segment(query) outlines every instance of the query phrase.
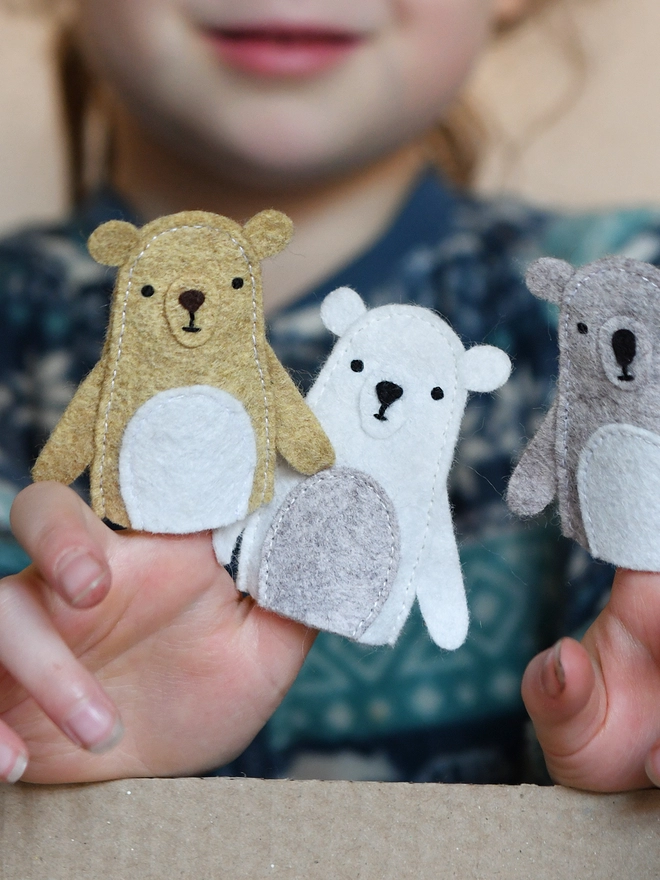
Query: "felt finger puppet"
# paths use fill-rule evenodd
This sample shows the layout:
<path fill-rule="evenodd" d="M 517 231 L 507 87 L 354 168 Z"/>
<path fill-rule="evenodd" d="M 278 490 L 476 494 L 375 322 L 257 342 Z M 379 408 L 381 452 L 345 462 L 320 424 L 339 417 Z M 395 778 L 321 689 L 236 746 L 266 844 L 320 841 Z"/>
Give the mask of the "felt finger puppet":
<path fill-rule="evenodd" d="M 468 625 L 468 612 L 446 484 L 468 391 L 491 391 L 505 383 L 510 371 L 510 358 L 496 347 L 478 345 L 466 351 L 455 332 L 435 312 L 412 305 L 388 305 L 368 310 L 358 294 L 345 287 L 328 294 L 320 309 L 323 322 L 339 339 L 306 399 L 336 449 L 336 466 L 304 480 L 286 466 L 279 467 L 274 500 L 251 517 L 243 536 L 237 584 L 242 591 L 251 593 L 262 606 L 307 624 L 372 645 L 395 643 L 416 597 L 430 633 L 439 646 L 454 649 L 464 641 Z"/>
<path fill-rule="evenodd" d="M 535 516 L 557 497 L 563 534 L 581 543 L 594 557 L 631 569 L 660 571 L 660 271 L 654 266 L 627 258 L 605 258 L 576 270 L 561 260 L 546 258 L 532 264 L 527 274 L 527 285 L 535 295 L 559 306 L 559 370 L 555 400 L 537 433 L 526 448 L 511 477 L 507 493 L 508 507 L 521 516 Z"/>
<path fill-rule="evenodd" d="M 226 543 L 233 545 L 242 518 L 272 498 L 276 452 L 300 473 L 311 474 L 333 463 L 334 453 L 324 432 L 267 343 L 264 329 L 260 261 L 282 250 L 292 235 L 292 221 L 275 210 L 265 210 L 241 226 L 227 218 L 204 212 L 190 211 L 160 218 L 140 228 L 124 221 L 110 221 L 97 228 L 87 243 L 91 254 L 100 264 L 118 267 L 107 336 L 101 358 L 79 388 L 35 464 L 32 477 L 70 483 L 89 466 L 92 504 L 97 514 L 120 525 L 153 532 L 182 533 L 228 527 Z"/>

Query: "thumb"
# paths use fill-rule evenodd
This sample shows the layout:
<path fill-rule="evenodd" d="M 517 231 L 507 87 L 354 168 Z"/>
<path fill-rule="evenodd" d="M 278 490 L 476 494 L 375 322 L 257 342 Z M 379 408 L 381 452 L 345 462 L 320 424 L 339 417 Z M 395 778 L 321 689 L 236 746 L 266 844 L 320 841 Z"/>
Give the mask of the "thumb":
<path fill-rule="evenodd" d="M 592 740 L 602 725 L 606 715 L 606 695 L 599 669 L 594 665 L 586 649 L 572 638 L 562 638 L 553 647 L 534 657 L 526 669 L 522 683 L 522 696 L 544 753 L 549 773 L 556 782 L 568 785 L 575 784 L 585 769 L 578 755 Z"/>

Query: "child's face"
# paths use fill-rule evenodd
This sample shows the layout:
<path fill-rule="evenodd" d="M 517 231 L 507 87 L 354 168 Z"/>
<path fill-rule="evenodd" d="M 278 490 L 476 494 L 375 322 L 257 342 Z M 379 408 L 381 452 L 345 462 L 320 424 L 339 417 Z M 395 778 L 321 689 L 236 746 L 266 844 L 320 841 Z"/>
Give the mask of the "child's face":
<path fill-rule="evenodd" d="M 438 120 L 461 86 L 496 17 L 523 0 L 220 0 L 80 0 L 82 37 L 90 59 L 126 105 L 156 134 L 179 152 L 227 176 L 262 183 L 296 184 L 345 173 L 380 158 L 415 140 Z"/>

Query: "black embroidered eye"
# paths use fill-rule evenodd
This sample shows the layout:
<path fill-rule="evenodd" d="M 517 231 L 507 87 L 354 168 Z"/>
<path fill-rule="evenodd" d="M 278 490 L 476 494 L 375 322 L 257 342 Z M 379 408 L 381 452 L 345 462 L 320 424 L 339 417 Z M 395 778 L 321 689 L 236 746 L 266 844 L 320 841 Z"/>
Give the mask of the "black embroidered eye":
<path fill-rule="evenodd" d="M 431 391 L 431 395 L 433 400 L 440 400 L 444 398 L 444 392 L 442 388 L 436 385 Z"/>
<path fill-rule="evenodd" d="M 358 359 L 354 359 L 356 360 L 352 360 L 351 365 L 350 364 L 352 370 L 357 373 L 362 372 L 364 368 L 364 362 Z"/>
<path fill-rule="evenodd" d="M 583 335 L 587 334 L 588 332 L 588 328 L 586 324 L 582 322 L 578 322 L 577 327 L 578 332 Z"/>
<path fill-rule="evenodd" d="M 244 279 L 240 277 L 235 277 L 232 281 L 232 287 L 235 289 L 239 289 L 243 287 L 244 285 Z"/>
<path fill-rule="evenodd" d="M 141 292 L 142 296 L 146 297 L 150 297 L 154 295 L 155 291 L 154 287 L 152 285 L 148 284 L 142 287 Z"/>

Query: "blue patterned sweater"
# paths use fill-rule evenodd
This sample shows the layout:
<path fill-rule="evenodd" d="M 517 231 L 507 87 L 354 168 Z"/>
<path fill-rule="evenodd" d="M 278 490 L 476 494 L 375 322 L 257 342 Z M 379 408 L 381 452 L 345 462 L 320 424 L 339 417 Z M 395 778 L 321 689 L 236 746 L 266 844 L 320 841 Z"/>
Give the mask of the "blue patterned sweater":
<path fill-rule="evenodd" d="M 523 523 L 508 513 L 502 499 L 513 461 L 537 426 L 552 395 L 557 355 L 553 313 L 526 290 L 522 278 L 529 260 L 552 254 L 580 264 L 613 252 L 655 262 L 660 258 L 660 213 L 646 210 L 564 216 L 531 209 L 513 200 L 479 200 L 447 188 L 434 173 L 423 176 L 383 238 L 352 263 L 270 319 L 269 338 L 276 352 L 303 390 L 308 388 L 334 341 L 320 322 L 319 305 L 326 293 L 342 284 L 354 287 L 371 307 L 388 302 L 412 302 L 434 309 L 450 322 L 466 345 L 487 342 L 507 350 L 515 365 L 511 380 L 494 395 L 473 395 L 468 403 L 450 481 L 450 493 L 471 612 L 468 641 L 457 652 L 443 652 L 429 640 L 419 614 L 414 611 L 394 649 L 360 646 L 329 634 L 320 634 L 295 684 L 278 710 L 245 754 L 218 774 L 506 783 L 538 778 L 518 686 L 527 660 L 562 634 L 579 631 L 595 616 L 609 589 L 612 572 L 560 537 L 554 515 Z M 93 262 L 85 250 L 85 239 L 99 223 L 114 218 L 135 220 L 130 210 L 108 191 L 84 206 L 61 226 L 25 230 L 0 241 L 0 574 L 14 572 L 27 561 L 8 531 L 9 506 L 16 492 L 28 483 L 30 466 L 79 382 L 99 357 L 114 274 Z"/>

